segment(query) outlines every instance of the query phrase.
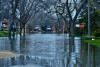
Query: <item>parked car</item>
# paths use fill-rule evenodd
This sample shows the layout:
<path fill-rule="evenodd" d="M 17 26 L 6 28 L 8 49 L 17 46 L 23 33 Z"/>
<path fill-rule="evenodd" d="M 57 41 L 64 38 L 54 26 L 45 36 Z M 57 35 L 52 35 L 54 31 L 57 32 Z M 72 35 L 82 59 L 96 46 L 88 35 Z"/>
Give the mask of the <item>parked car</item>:
<path fill-rule="evenodd" d="M 34 31 L 37 32 L 41 32 L 41 27 L 40 26 L 36 26 L 35 28 L 34 26 Z"/>
<path fill-rule="evenodd" d="M 47 26 L 46 31 L 52 31 L 52 28 L 49 26 Z"/>

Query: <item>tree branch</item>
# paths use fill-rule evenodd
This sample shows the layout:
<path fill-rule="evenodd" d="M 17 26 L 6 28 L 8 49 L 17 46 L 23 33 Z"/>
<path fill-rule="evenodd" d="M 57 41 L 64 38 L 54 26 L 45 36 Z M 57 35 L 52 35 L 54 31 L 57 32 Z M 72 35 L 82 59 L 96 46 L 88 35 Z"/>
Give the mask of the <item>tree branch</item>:
<path fill-rule="evenodd" d="M 86 4 L 87 0 L 85 0 L 82 4 L 77 11 L 75 16 L 73 20 L 76 21 L 77 18 L 79 13 L 80 13 L 81 10 L 84 5 Z"/>
<path fill-rule="evenodd" d="M 68 0 L 66 0 L 66 5 L 69 17 L 72 22 L 72 17 L 70 12 L 68 4 Z"/>

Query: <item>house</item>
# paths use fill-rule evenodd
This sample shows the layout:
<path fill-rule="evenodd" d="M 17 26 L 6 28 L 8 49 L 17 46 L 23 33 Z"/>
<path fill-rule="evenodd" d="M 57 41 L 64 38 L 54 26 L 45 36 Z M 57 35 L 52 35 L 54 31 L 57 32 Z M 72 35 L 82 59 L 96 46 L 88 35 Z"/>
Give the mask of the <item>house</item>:
<path fill-rule="evenodd" d="M 0 30 L 2 30 L 7 31 L 9 28 L 9 21 L 7 20 L 2 20 L 0 23 Z"/>
<path fill-rule="evenodd" d="M 67 32 L 67 26 L 60 25 L 60 33 Z M 57 33 L 58 29 L 58 26 L 53 26 L 53 32 L 56 33 Z"/>

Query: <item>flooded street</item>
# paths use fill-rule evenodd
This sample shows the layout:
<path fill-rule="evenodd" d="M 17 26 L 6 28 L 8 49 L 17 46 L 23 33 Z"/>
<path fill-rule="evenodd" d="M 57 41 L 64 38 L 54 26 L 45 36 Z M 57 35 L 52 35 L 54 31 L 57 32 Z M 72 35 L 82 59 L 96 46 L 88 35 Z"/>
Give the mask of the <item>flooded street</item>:
<path fill-rule="evenodd" d="M 19 56 L 11 58 L 1 58 L 0 61 L 0 67 L 100 67 L 100 62 L 99 64 L 100 60 L 99 61 L 100 57 L 100 47 L 96 47 L 86 43 L 82 42 L 80 38 L 76 37 L 74 38 L 70 38 L 70 40 L 67 34 L 63 35 L 64 34 L 57 35 L 59 34 L 30 34 L 32 35 L 28 35 L 25 37 L 20 38 L 18 35 L 17 38 L 13 39 L 9 40 L 11 39 L 4 37 L 3 39 L 1 36 L 0 41 L 0 51 L 9 51 L 19 55 Z"/>

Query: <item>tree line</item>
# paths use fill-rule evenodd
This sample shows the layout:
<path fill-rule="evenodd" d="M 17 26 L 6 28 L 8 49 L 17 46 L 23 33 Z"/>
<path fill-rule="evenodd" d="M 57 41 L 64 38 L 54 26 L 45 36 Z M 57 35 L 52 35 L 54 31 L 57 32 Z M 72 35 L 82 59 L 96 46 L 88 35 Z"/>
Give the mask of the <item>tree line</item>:
<path fill-rule="evenodd" d="M 0 0 L 0 6 L 1 4 L 0 11 L 0 18 L 1 16 L 0 21 L 3 18 L 9 19 L 11 22 L 9 30 L 9 35 L 11 38 L 11 31 L 13 28 L 13 36 L 15 35 L 14 26 L 20 24 L 20 36 L 22 33 L 22 29 L 24 29 L 24 34 L 22 35 L 25 35 L 25 26 L 28 23 L 29 26 L 30 27 L 32 23 L 34 24 L 39 22 L 39 24 L 44 25 L 48 24 L 49 22 L 56 25 L 57 24 L 59 29 L 61 23 L 65 28 L 65 26 L 66 24 L 68 31 L 66 32 L 70 33 L 71 36 L 74 36 L 75 34 L 75 24 L 79 17 L 80 20 L 80 16 L 83 10 L 84 10 L 85 4 L 86 6 L 88 1 L 89 1 L 92 7 L 96 7 L 96 10 L 99 14 L 99 8 L 100 7 L 96 6 L 100 4 L 97 4 L 98 0 L 92 0 L 94 1 L 90 0 Z M 30 23 L 27 22 L 32 22 Z M 86 8 L 85 9 L 86 11 Z M 81 17 L 82 19 L 82 16 Z"/>

